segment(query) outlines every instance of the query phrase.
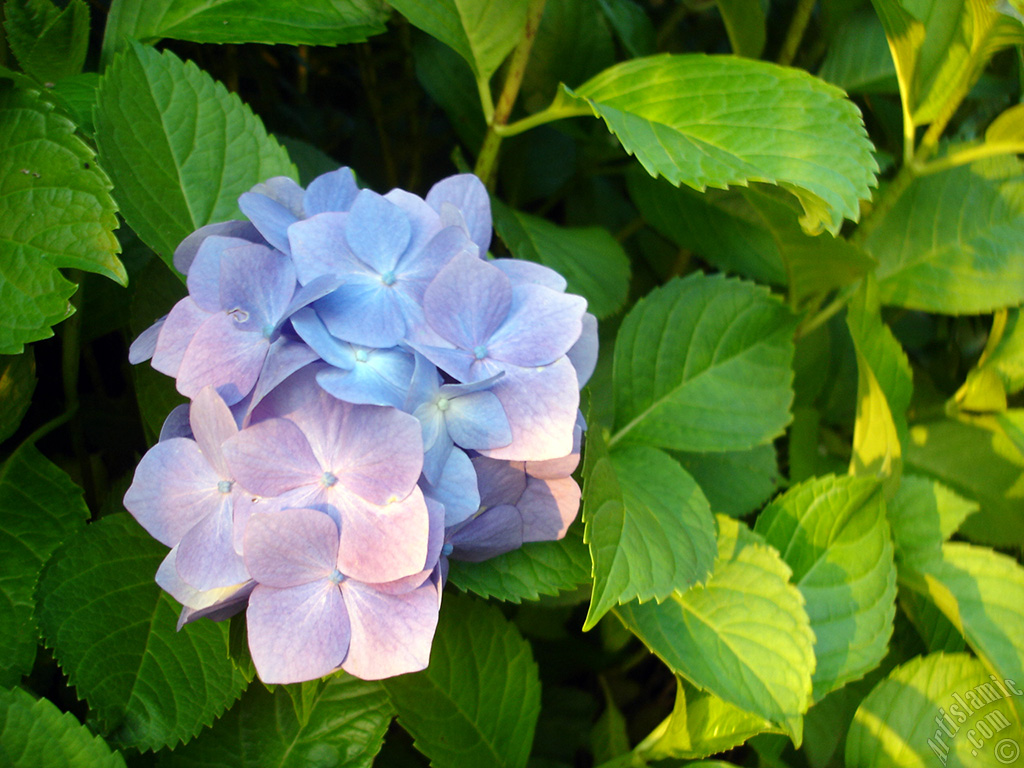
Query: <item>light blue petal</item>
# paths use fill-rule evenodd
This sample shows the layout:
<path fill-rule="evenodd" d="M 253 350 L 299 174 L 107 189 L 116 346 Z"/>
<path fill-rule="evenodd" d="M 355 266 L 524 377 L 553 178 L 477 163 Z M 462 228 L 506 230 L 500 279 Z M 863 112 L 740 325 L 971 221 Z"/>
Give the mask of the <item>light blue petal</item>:
<path fill-rule="evenodd" d="M 401 209 L 371 190 L 362 190 L 356 198 L 350 210 L 345 232 L 345 237 L 353 253 L 365 263 L 382 275 L 394 269 L 399 259 L 409 244 L 412 233 L 408 217 Z"/>

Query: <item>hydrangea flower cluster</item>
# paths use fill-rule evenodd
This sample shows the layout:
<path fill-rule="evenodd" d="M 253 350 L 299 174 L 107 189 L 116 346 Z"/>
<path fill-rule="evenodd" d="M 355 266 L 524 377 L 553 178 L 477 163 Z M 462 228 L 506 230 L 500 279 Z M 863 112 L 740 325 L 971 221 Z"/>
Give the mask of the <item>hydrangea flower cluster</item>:
<path fill-rule="evenodd" d="M 192 402 L 170 413 L 157 443 L 142 459 L 123 502 L 142 526 L 170 550 L 155 579 L 184 606 L 178 626 L 201 617 L 220 619 L 246 609 L 249 646 L 257 671 L 266 684 L 311 680 L 341 668 L 363 679 L 378 679 L 426 667 L 450 557 L 479 562 L 533 541 L 560 539 L 577 513 L 581 493 L 571 475 L 578 463 L 583 424 L 578 412 L 579 390 L 592 372 L 597 354 L 596 320 L 558 274 L 542 265 L 507 259 L 490 260 L 491 217 L 488 195 L 475 175 L 457 175 L 437 183 L 424 199 L 396 188 L 384 196 L 357 186 L 350 170 L 343 168 L 319 177 L 304 189 L 288 178 L 270 179 L 238 199 L 247 219 L 204 226 L 180 243 L 173 262 L 187 277 L 188 295 L 131 346 L 132 363 L 150 359 Z"/>

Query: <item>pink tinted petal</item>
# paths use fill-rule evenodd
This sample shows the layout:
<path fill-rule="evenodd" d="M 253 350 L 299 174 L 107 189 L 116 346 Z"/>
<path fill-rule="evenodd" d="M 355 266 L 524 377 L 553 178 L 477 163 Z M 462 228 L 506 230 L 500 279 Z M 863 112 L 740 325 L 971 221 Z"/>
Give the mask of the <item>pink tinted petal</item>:
<path fill-rule="evenodd" d="M 124 498 L 124 506 L 155 539 L 169 546 L 176 545 L 192 526 L 219 508 L 220 494 L 217 489 L 219 478 L 202 454 L 194 441 L 183 438 L 173 438 L 156 444 L 143 457 L 136 470 L 133 481 Z"/>
<path fill-rule="evenodd" d="M 154 355 L 158 337 L 163 325 L 166 316 L 156 321 L 154 324 L 140 334 L 131 345 L 129 351 L 129 362 L 132 364 L 137 364 L 149 359 Z"/>
<path fill-rule="evenodd" d="M 501 505 L 487 510 L 450 535 L 447 539 L 453 548 L 451 558 L 473 562 L 479 562 L 519 548 L 523 542 L 523 527 L 521 515 L 515 507 L 508 505 Z"/>
<path fill-rule="evenodd" d="M 512 304 L 512 288 L 509 279 L 497 267 L 461 251 L 441 270 L 425 291 L 423 303 L 427 319 L 433 329 L 450 342 L 464 349 L 472 351 L 479 345 L 486 343 L 504 321 Z"/>
<path fill-rule="evenodd" d="M 190 426 L 198 446 L 211 465 L 221 478 L 229 479 L 231 475 L 222 451 L 222 444 L 229 438 L 238 432 L 234 416 L 213 387 L 207 386 L 198 393 L 192 403 L 190 410 Z"/>
<path fill-rule="evenodd" d="M 572 477 L 545 481 L 535 478 L 530 478 L 525 492 L 517 505 L 523 517 L 523 542 L 556 540 L 561 539 L 578 513 L 581 496 L 580 488 Z"/>
<path fill-rule="evenodd" d="M 352 252 L 362 261 L 381 274 L 394 269 L 400 257 L 409 244 L 412 232 L 408 216 L 397 206 L 371 190 L 361 190 L 350 208 L 345 237 Z"/>
<path fill-rule="evenodd" d="M 233 517 L 230 495 L 226 495 L 219 509 L 199 522 L 186 533 L 178 545 L 177 570 L 182 579 L 191 586 L 199 590 L 207 590 L 234 585 L 250 579 L 243 558 L 236 553 L 233 544 Z"/>
<path fill-rule="evenodd" d="M 193 232 L 184 239 L 175 250 L 173 257 L 174 267 L 183 274 L 188 274 L 199 249 L 208 237 L 214 236 L 231 237 L 256 243 L 262 241 L 262 237 L 250 221 L 228 221 L 206 225 Z"/>
<path fill-rule="evenodd" d="M 342 589 L 351 624 L 351 646 L 342 667 L 349 673 L 366 680 L 374 680 L 421 670 L 427 667 L 434 633 L 437 625 L 439 601 L 436 585 L 429 580 L 416 589 L 401 595 L 390 595 L 375 590 L 372 585 L 361 584 L 353 580 L 342 582 Z"/>
<path fill-rule="evenodd" d="M 492 458 L 520 461 L 536 461 L 563 457 L 571 452 L 579 398 L 575 369 L 564 356 L 553 364 L 537 368 L 510 368 L 504 377 L 496 383 L 493 390 L 501 402 L 509 421 L 513 437 L 512 443 L 507 446 L 481 452 Z"/>
<path fill-rule="evenodd" d="M 486 254 L 490 244 L 492 219 L 489 195 L 480 179 L 472 174 L 459 174 L 442 180 L 434 185 L 427 194 L 425 201 L 440 213 L 442 202 L 452 203 L 461 212 L 473 241 L 478 246 L 480 255 Z"/>
<path fill-rule="evenodd" d="M 498 360 L 525 367 L 549 364 L 563 356 L 578 340 L 582 332 L 582 318 L 586 309 L 586 300 L 578 296 L 556 292 L 539 285 L 529 284 L 515 286 L 511 308 L 505 321 L 487 343 L 488 354 Z"/>
<path fill-rule="evenodd" d="M 152 360 L 153 368 L 172 377 L 177 376 L 185 351 L 195 334 L 205 321 L 211 317 L 211 313 L 202 310 L 191 297 L 186 296 L 176 304 L 165 319 L 158 336 Z"/>
<path fill-rule="evenodd" d="M 233 477 L 246 489 L 260 496 L 276 496 L 295 488 L 320 482 L 323 472 L 304 435 L 294 423 L 285 419 L 271 419 L 248 427 L 224 443 L 223 450 Z"/>
<path fill-rule="evenodd" d="M 597 318 L 589 312 L 583 315 L 581 336 L 568 351 L 566 354 L 576 371 L 580 389 L 586 385 L 595 370 L 599 351 Z"/>
<path fill-rule="evenodd" d="M 303 206 L 306 216 L 310 217 L 320 213 L 331 211 L 347 211 L 351 205 L 359 191 L 352 170 L 346 167 L 342 167 L 335 171 L 320 175 L 309 184 L 303 199 Z"/>
<path fill-rule="evenodd" d="M 188 397 L 195 397 L 202 388 L 209 385 L 214 387 L 228 405 L 233 405 L 243 399 L 252 390 L 266 357 L 270 344 L 269 340 L 261 334 L 239 330 L 232 317 L 224 313 L 218 313 L 209 317 L 197 331 L 186 349 L 177 374 L 177 389 Z"/>
<path fill-rule="evenodd" d="M 574 428 L 572 453 L 560 458 L 541 461 L 525 461 L 525 469 L 528 475 L 545 480 L 558 479 L 568 477 L 575 471 L 579 464 L 582 435 L 582 429 L 578 422 Z"/>
<path fill-rule="evenodd" d="M 308 509 L 290 509 L 264 514 L 255 514 L 250 517 L 246 529 L 244 543 L 245 563 L 253 579 L 261 584 L 277 588 L 293 587 L 328 578 L 336 568 L 339 539 L 337 525 L 327 514 Z"/>
<path fill-rule="evenodd" d="M 350 626 L 345 604 L 339 588 L 328 579 L 309 584 L 285 589 L 276 589 L 262 585 L 257 586 L 250 597 L 247 613 L 247 623 L 249 648 L 260 679 L 266 684 L 293 683 L 316 679 L 334 671 L 346 657 L 350 640 Z"/>
<path fill-rule="evenodd" d="M 248 581 L 226 587 L 202 591 L 187 584 L 179 575 L 176 562 L 177 547 L 171 549 L 158 568 L 155 579 L 159 586 L 181 604 L 195 612 L 231 605 L 240 600 L 244 602 L 252 588 L 254 582 Z M 189 621 L 200 616 L 185 619 Z M 178 629 L 183 625 L 179 622 Z"/>
<path fill-rule="evenodd" d="M 340 547 L 337 551 L 338 567 L 344 574 L 360 581 L 375 582 L 394 581 L 423 570 L 427 565 L 430 541 L 431 519 L 424 497 L 417 487 L 405 499 L 381 506 L 371 504 L 353 495 L 335 496 L 333 500 L 341 515 Z"/>

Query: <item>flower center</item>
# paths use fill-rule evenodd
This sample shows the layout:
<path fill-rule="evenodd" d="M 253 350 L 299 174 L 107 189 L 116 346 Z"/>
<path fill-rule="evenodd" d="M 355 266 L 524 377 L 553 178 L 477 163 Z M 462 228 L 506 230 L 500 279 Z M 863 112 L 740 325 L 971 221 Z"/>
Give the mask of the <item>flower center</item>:
<path fill-rule="evenodd" d="M 436 404 L 437 408 L 442 412 L 447 411 L 450 406 L 450 402 L 448 398 L 442 397 L 438 399 Z"/>
<path fill-rule="evenodd" d="M 338 478 L 332 473 L 326 470 L 321 477 L 321 483 L 326 487 L 331 487 L 338 482 Z"/>
<path fill-rule="evenodd" d="M 480 345 L 475 347 L 473 351 L 476 360 L 482 360 L 487 356 L 488 352 L 487 347 Z"/>
<path fill-rule="evenodd" d="M 445 542 L 440 553 L 444 556 L 450 556 L 453 551 L 453 545 L 449 542 Z"/>
<path fill-rule="evenodd" d="M 272 324 L 268 323 L 263 326 L 261 330 L 263 337 L 269 339 L 274 335 L 275 328 Z"/>
<path fill-rule="evenodd" d="M 357 362 L 364 363 L 368 361 L 368 355 L 366 350 L 360 349 L 355 351 L 355 358 Z"/>
<path fill-rule="evenodd" d="M 335 584 L 339 584 L 345 580 L 345 576 L 336 568 L 333 571 L 329 577 L 330 581 Z"/>
<path fill-rule="evenodd" d="M 381 275 L 381 282 L 386 286 L 391 286 L 396 282 L 396 278 L 395 274 L 393 270 L 389 270 Z"/>
<path fill-rule="evenodd" d="M 229 493 L 231 490 L 233 485 L 233 481 L 229 480 L 220 480 L 217 487 L 219 492 L 223 494 Z"/>

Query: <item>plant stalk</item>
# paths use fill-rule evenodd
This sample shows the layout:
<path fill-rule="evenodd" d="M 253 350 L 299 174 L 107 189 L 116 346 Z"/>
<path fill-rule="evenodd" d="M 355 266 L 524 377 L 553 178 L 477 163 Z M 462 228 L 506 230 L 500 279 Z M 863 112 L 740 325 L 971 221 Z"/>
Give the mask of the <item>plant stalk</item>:
<path fill-rule="evenodd" d="M 482 180 L 489 190 L 493 190 L 500 146 L 502 137 L 498 130 L 507 124 L 520 89 L 529 59 L 530 54 L 544 10 L 546 0 L 530 0 L 523 39 L 519 43 L 513 53 L 507 71 L 503 88 L 488 122 L 488 130 L 477 159 L 474 173 Z"/>
<path fill-rule="evenodd" d="M 816 0 L 799 0 L 793 16 L 784 41 L 777 59 L 778 65 L 789 66 L 794 60 L 805 33 L 810 20 Z"/>

